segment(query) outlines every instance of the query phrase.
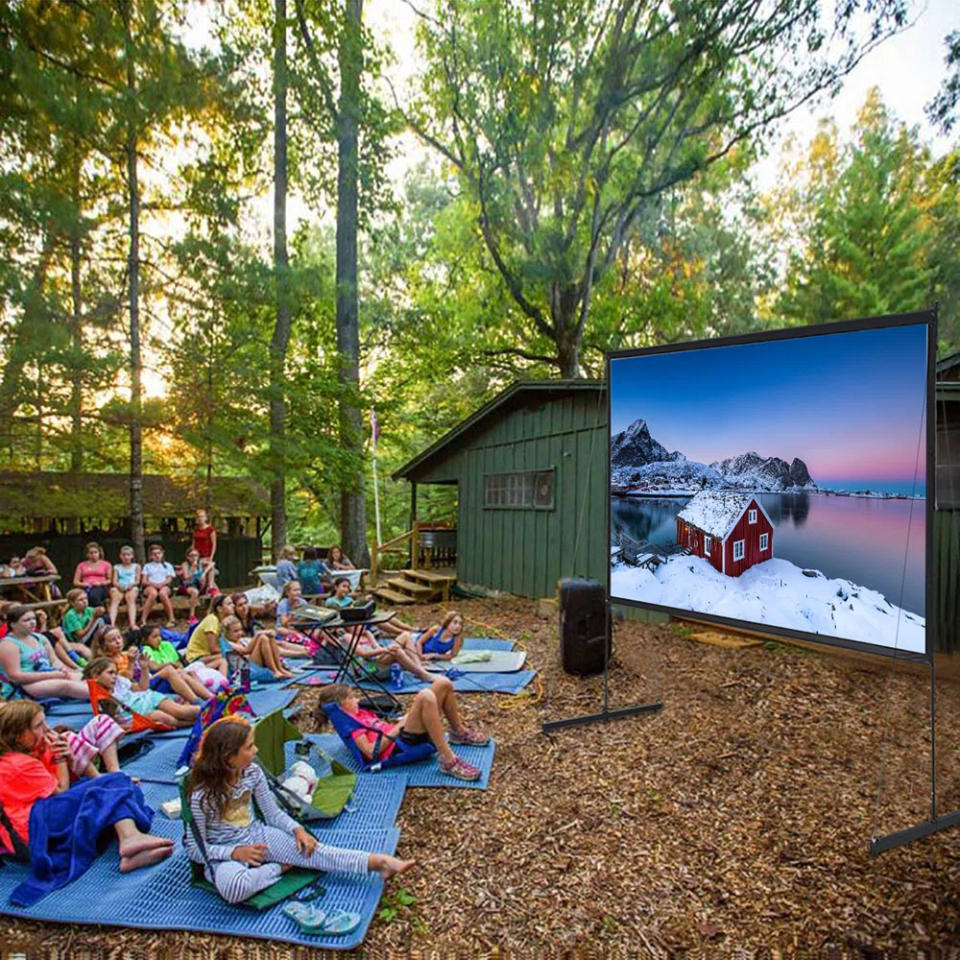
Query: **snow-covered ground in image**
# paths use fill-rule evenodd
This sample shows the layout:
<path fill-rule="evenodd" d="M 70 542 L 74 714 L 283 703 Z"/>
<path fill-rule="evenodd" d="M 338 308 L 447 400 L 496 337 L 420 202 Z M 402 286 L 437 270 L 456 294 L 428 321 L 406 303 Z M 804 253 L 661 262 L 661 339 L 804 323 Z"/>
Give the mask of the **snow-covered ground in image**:
<path fill-rule="evenodd" d="M 925 618 L 892 605 L 881 593 L 845 580 L 828 578 L 818 571 L 805 571 L 789 561 L 775 558 L 753 566 L 737 578 L 727 576 L 714 569 L 707 560 L 681 554 L 669 558 L 652 571 L 612 560 L 610 587 L 611 596 L 643 602 L 866 643 L 906 652 L 921 653 L 925 652 Z"/>

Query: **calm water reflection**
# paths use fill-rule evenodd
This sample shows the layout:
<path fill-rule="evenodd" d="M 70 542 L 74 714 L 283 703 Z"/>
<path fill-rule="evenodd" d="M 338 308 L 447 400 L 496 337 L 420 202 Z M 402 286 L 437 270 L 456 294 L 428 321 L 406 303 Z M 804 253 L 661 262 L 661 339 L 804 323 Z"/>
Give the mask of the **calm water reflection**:
<path fill-rule="evenodd" d="M 830 577 L 841 577 L 880 591 L 892 603 L 922 615 L 925 609 L 924 582 L 925 500 L 882 500 L 802 493 L 798 494 L 762 494 L 756 495 L 774 524 L 774 555 L 801 566 L 817 568 Z M 690 498 L 653 499 L 612 497 L 611 502 L 611 524 L 615 540 L 621 530 L 637 540 L 647 539 L 665 546 L 675 542 L 675 517 Z"/>

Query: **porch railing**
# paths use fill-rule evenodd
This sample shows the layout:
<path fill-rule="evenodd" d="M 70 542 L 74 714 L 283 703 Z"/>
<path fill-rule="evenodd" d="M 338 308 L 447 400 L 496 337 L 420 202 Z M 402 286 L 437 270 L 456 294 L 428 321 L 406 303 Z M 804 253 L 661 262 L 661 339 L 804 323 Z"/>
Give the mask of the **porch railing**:
<path fill-rule="evenodd" d="M 370 581 L 372 585 L 376 586 L 382 554 L 396 553 L 410 556 L 413 570 L 421 567 L 430 568 L 435 560 L 448 560 L 455 559 L 457 530 L 453 528 L 438 528 L 435 523 L 416 521 L 411 529 L 381 544 L 374 544 L 371 548 Z"/>

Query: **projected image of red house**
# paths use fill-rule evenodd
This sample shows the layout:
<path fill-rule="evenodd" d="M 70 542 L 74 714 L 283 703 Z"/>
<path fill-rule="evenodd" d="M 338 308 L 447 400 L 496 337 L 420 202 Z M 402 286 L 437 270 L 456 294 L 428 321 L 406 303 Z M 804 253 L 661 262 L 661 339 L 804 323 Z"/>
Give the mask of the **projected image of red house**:
<path fill-rule="evenodd" d="M 609 587 L 611 600 L 678 614 L 698 614 L 725 624 L 862 647 L 870 652 L 928 657 L 928 555 L 930 425 L 932 314 L 910 315 L 825 327 L 754 334 L 725 341 L 667 345 L 613 354 L 609 358 Z"/>
<path fill-rule="evenodd" d="M 741 494 L 704 491 L 693 498 L 677 516 L 676 542 L 698 557 L 706 559 L 717 571 L 736 578 L 753 565 L 769 560 L 773 557 L 773 525 L 765 510 L 755 498 Z"/>

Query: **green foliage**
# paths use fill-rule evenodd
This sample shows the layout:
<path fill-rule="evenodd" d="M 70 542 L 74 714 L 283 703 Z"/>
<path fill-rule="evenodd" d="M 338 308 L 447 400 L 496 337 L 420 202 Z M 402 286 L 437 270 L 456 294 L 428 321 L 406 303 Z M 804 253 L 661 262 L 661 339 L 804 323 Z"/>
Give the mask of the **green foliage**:
<path fill-rule="evenodd" d="M 864 46 L 904 21 L 902 2 L 874 4 L 868 37 L 858 37 L 851 24 L 856 2 L 837 11 L 834 43 L 825 45 L 819 4 L 779 5 L 761 18 L 750 0 L 714 0 L 675 8 L 623 0 L 558 0 L 526 6 L 490 0 L 435 0 L 432 15 L 421 16 L 418 38 L 426 60 L 421 96 L 410 111 L 410 123 L 456 170 L 460 192 L 472 204 L 489 263 L 512 304 L 523 347 L 496 343 L 491 350 L 555 367 L 563 377 L 577 376 L 593 291 L 634 235 L 650 235 L 659 222 L 661 197 L 706 169 L 813 92 L 829 86 L 852 67 Z"/>
<path fill-rule="evenodd" d="M 855 142 L 841 146 L 836 129 L 825 125 L 811 144 L 807 156 L 791 166 L 787 178 L 794 186 L 771 197 L 771 205 L 781 209 L 779 242 L 791 249 L 782 292 L 774 309 L 787 323 L 815 323 L 923 309 L 941 301 L 941 339 L 945 350 L 957 348 L 960 253 L 957 246 L 959 186 L 957 153 L 936 162 L 918 141 L 916 131 L 895 123 L 873 90 L 860 113 Z"/>
<path fill-rule="evenodd" d="M 409 913 L 411 908 L 416 901 L 416 897 L 402 886 L 398 886 L 394 889 L 385 893 L 382 899 L 382 905 L 378 913 L 378 919 L 386 923 L 391 923 L 403 914 Z"/>

